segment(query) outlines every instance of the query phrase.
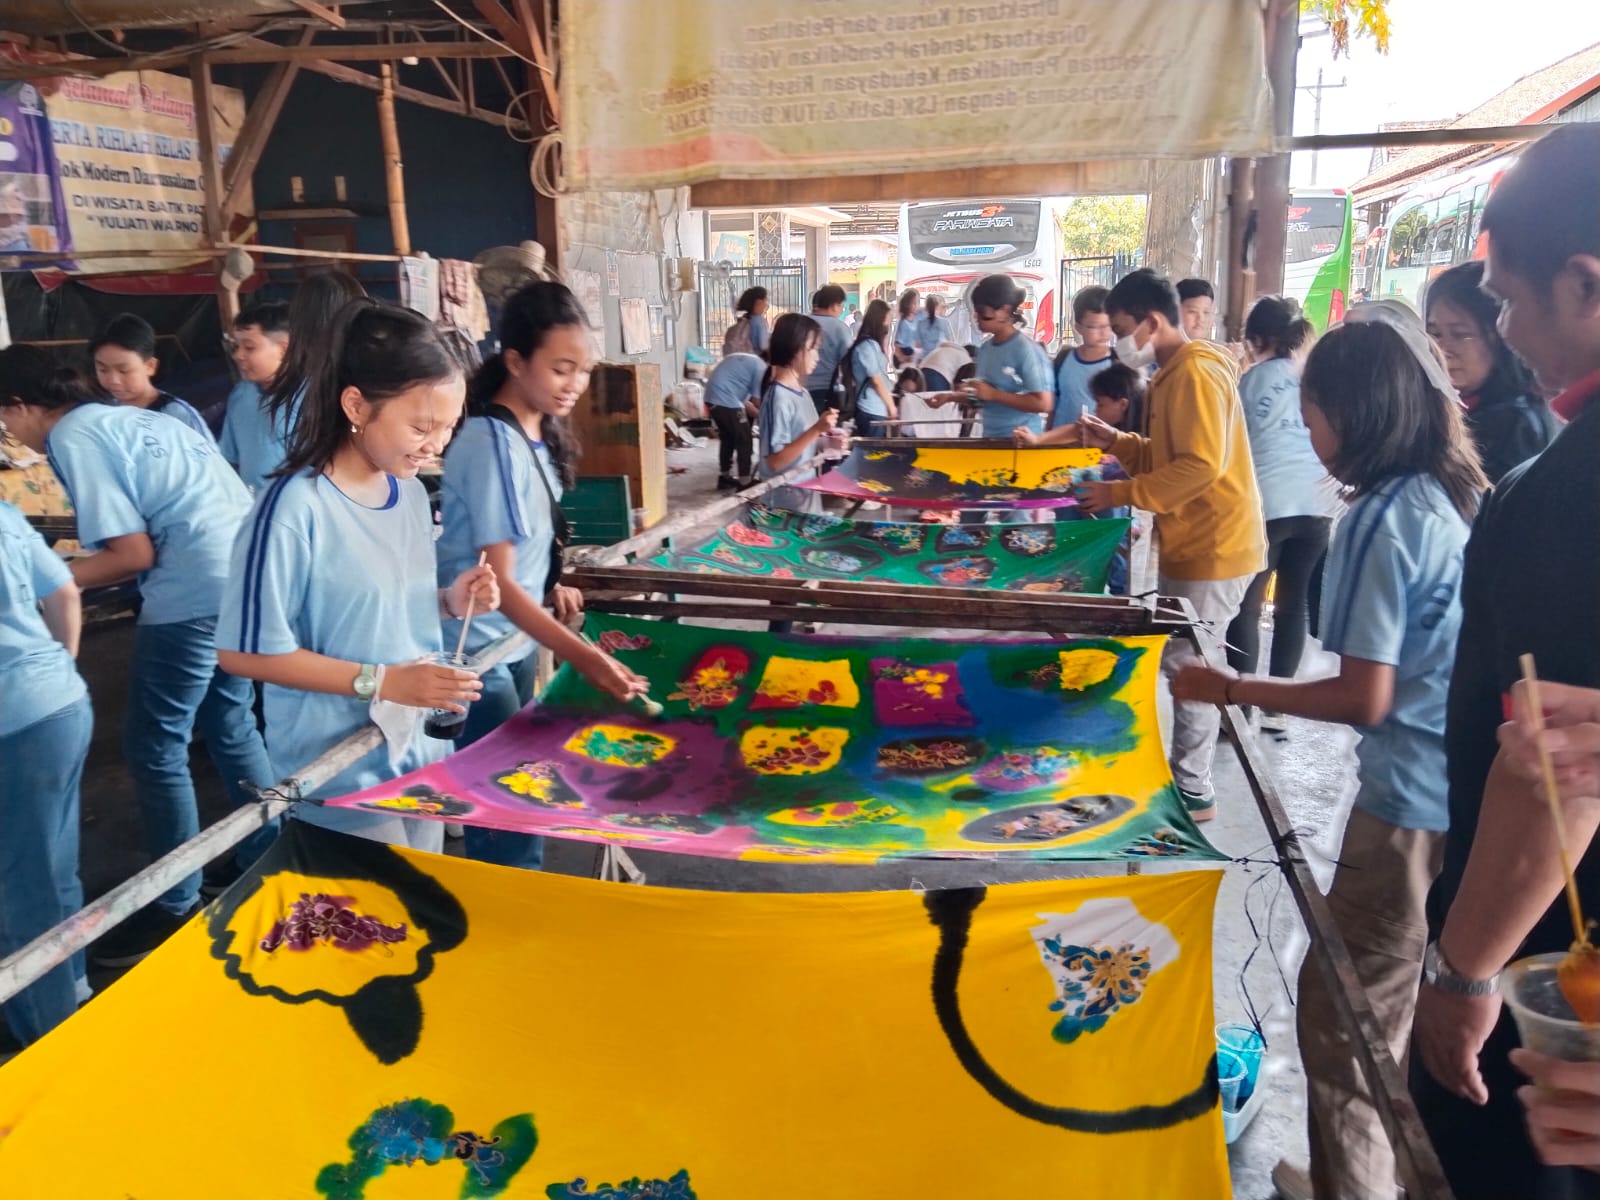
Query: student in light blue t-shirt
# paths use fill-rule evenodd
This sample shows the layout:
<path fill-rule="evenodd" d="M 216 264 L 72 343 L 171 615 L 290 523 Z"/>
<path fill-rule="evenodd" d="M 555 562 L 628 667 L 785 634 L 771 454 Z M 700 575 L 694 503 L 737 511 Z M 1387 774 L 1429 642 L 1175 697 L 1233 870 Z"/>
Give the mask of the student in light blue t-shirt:
<path fill-rule="evenodd" d="M 1270 675 L 1292 679 L 1298 671 L 1309 626 L 1309 604 L 1315 575 L 1321 568 L 1330 535 L 1331 482 L 1314 449 L 1302 414 L 1299 361 L 1315 331 L 1286 300 L 1265 296 L 1253 306 L 1246 320 L 1245 342 L 1254 364 L 1241 379 L 1239 389 L 1262 506 L 1268 545 L 1268 565 L 1252 582 L 1226 635 L 1230 667 L 1245 674 L 1255 671 L 1258 659 L 1261 614 L 1269 582 L 1275 575 Z M 1276 713 L 1261 712 L 1262 730 L 1280 732 L 1284 726 Z"/>
<path fill-rule="evenodd" d="M 915 333 L 915 341 L 918 358 L 923 358 L 945 342 L 954 340 L 952 325 L 946 314 L 947 307 L 943 297 L 931 295 L 926 298 L 924 312 L 917 325 Z"/>
<path fill-rule="evenodd" d="M 81 623 L 80 594 L 68 569 L 15 507 L 0 501 L 0 851 L 0 958 L 8 957 L 79 911 L 83 896 L 78 874 L 80 782 L 92 735 L 93 717 L 87 690 L 75 666 Z M 5 1023 L 22 1044 L 30 1043 L 73 1014 L 80 1000 L 88 997 L 82 953 L 45 973 L 1 1007 Z"/>
<path fill-rule="evenodd" d="M 770 324 L 766 314 L 770 303 L 768 290 L 760 285 L 745 289 L 735 304 L 736 330 L 725 340 L 723 354 L 750 353 L 765 356 L 770 343 Z M 736 327 L 742 325 L 742 330 Z"/>
<path fill-rule="evenodd" d="M 705 385 L 705 400 L 719 439 L 719 490 L 737 490 L 752 484 L 753 456 L 752 420 L 757 417 L 762 378 L 768 364 L 755 354 L 735 353 L 723 358 L 713 370 Z M 738 461 L 739 477 L 732 475 L 736 457 Z"/>
<path fill-rule="evenodd" d="M 272 414 L 268 409 L 263 389 L 270 385 L 282 367 L 288 344 L 289 306 L 282 302 L 266 302 L 245 308 L 235 320 L 232 343 L 232 357 L 241 378 L 229 394 L 219 446 L 224 458 L 235 467 L 252 495 L 264 489 L 270 476 L 282 465 L 286 451 L 288 413 Z"/>
<path fill-rule="evenodd" d="M 117 403 L 157 412 L 180 421 L 209 440 L 215 436 L 198 411 L 185 401 L 157 387 L 153 381 L 159 370 L 156 332 L 150 324 L 136 315 L 123 313 L 109 321 L 89 344 L 97 381 L 104 392 Z"/>
<path fill-rule="evenodd" d="M 1048 425 L 1050 429 L 1076 424 L 1084 414 L 1096 412 L 1097 400 L 1090 387 L 1090 380 L 1113 363 L 1112 344 L 1114 337 L 1105 304 L 1110 289 L 1100 285 L 1091 285 L 1079 290 L 1073 297 L 1073 326 L 1077 341 L 1075 345 L 1063 346 L 1054 362 L 1055 399 Z"/>
<path fill-rule="evenodd" d="M 566 528 L 558 500 L 576 478 L 577 444 L 565 420 L 587 386 L 593 361 L 587 318 L 573 293 L 560 283 L 538 281 L 507 299 L 499 326 L 500 353 L 487 361 L 469 384 L 469 416 L 445 457 L 437 580 L 443 588 L 485 556 L 500 583 L 501 607 L 472 620 L 465 649 L 473 655 L 501 636 L 520 629 L 578 671 L 596 688 L 623 703 L 647 691 L 647 682 L 568 627 L 582 612 L 582 594 L 552 577 L 553 553 L 560 554 L 559 532 Z M 469 746 L 511 718 L 533 698 L 537 646 L 528 643 L 482 674 L 483 695 L 471 707 L 457 747 Z M 469 858 L 535 870 L 542 864 L 542 837 L 469 826 L 465 835 Z M 458 644 L 463 623 L 451 618 L 442 627 L 446 646 Z"/>
<path fill-rule="evenodd" d="M 819 329 L 818 352 L 813 366 L 802 378 L 818 413 L 828 408 L 838 408 L 842 401 L 842 394 L 836 385 L 839 366 L 851 347 L 853 335 L 840 317 L 846 301 L 846 293 L 840 285 L 829 284 L 819 289 L 813 296 L 810 318 Z"/>
<path fill-rule="evenodd" d="M 287 310 L 287 345 L 280 365 L 275 374 L 262 383 L 262 416 L 271 429 L 283 431 L 284 455 L 277 460 L 280 465 L 286 456 L 290 437 L 310 378 L 321 365 L 316 359 L 337 317 L 352 302 L 366 298 L 366 294 L 356 277 L 341 269 L 327 269 L 313 273 L 296 288 Z"/>
<path fill-rule="evenodd" d="M 345 306 L 313 349 L 310 361 L 322 365 L 310 376 L 282 474 L 261 494 L 235 545 L 216 638 L 225 668 L 263 683 L 266 739 L 275 779 L 290 776 L 371 722 L 374 699 L 416 710 L 414 723 L 322 785 L 311 798 L 332 797 L 378 784 L 446 756 L 451 745 L 422 733 L 424 710 L 462 711 L 480 695 L 481 683 L 471 671 L 421 660 L 442 651 L 441 620 L 463 616 L 470 602 L 477 613 L 492 613 L 500 601 L 492 567 L 472 565 L 442 588 L 437 586 L 433 521 L 418 471 L 441 455 L 464 409 L 465 382 L 460 361 L 435 325 L 410 310 L 361 299 Z M 442 824 L 412 818 L 300 804 L 294 818 L 379 840 L 434 851 L 442 848 Z"/>
<path fill-rule="evenodd" d="M 26 444 L 44 452 L 73 502 L 80 544 L 96 552 L 71 563 L 73 579 L 84 590 L 137 579 L 143 602 L 135 632 L 123 746 L 152 857 L 165 854 L 197 834 L 200 826 L 187 749 L 193 734 L 200 733 L 235 806 L 251 800 L 245 785 L 269 786 L 273 781 L 253 716 L 251 686 L 218 668 L 215 629 L 235 534 L 249 507 L 249 496 L 210 439 L 171 419 L 141 409 L 98 402 L 76 372 L 58 368 L 42 350 L 19 345 L 0 353 L 4 424 Z M 197 871 L 157 899 L 155 906 L 104 938 L 92 957 L 107 966 L 131 965 L 193 914 L 201 878 Z"/>
<path fill-rule="evenodd" d="M 890 314 L 889 304 L 882 299 L 870 302 L 862 319 L 856 340 L 846 358 L 848 383 L 856 407 L 856 434 L 865 437 L 887 436 L 889 428 L 884 422 L 898 418 L 898 410 L 888 378 L 889 361 L 886 347 Z"/>
<path fill-rule="evenodd" d="M 808 395 L 802 383 L 816 363 L 822 334 L 818 322 L 810 317 L 792 313 L 782 315 L 774 326 L 769 368 L 764 379 L 759 419 L 760 441 L 757 469 L 758 479 L 770 479 L 815 456 L 818 439 L 837 425 L 837 408 L 824 408 L 820 414 L 807 403 Z M 767 494 L 770 506 L 800 512 L 821 513 L 821 497 L 817 492 L 782 486 Z"/>
<path fill-rule="evenodd" d="M 896 366 L 910 366 L 917 359 L 917 334 L 919 319 L 919 294 L 916 289 L 908 289 L 901 294 L 898 303 L 898 315 L 895 323 L 893 347 Z"/>
<path fill-rule="evenodd" d="M 983 438 L 1010 438 L 1019 427 L 1037 435 L 1044 432 L 1044 415 L 1051 411 L 1054 401 L 1050 364 L 1040 347 L 1020 331 L 1024 291 L 1006 274 L 986 276 L 974 289 L 971 299 L 979 330 L 991 336 L 978 347 L 975 378 L 966 393 L 980 404 Z M 942 405 L 963 399 L 956 393 L 948 393 L 934 401 Z"/>
<path fill-rule="evenodd" d="M 1427 935 L 1424 901 L 1440 866 L 1449 818 L 1444 732 L 1449 678 L 1461 616 L 1460 589 L 1463 552 L 1472 518 L 1487 484 L 1455 398 L 1431 382 L 1440 373 L 1418 318 L 1396 306 L 1385 312 L 1361 305 L 1311 351 L 1301 384 L 1305 420 L 1317 455 L 1354 497 L 1329 552 L 1322 625 L 1323 646 L 1340 657 L 1338 675 L 1302 682 L 1245 676 L 1199 666 L 1186 667 L 1173 681 L 1175 698 L 1247 705 L 1360 727 L 1358 794 L 1339 851 L 1328 903 L 1390 1046 L 1403 1046 L 1409 1034 Z M 1308 962 L 1299 979 L 1298 1029 L 1308 1088 L 1312 1189 L 1316 1195 L 1378 1195 L 1394 1189 L 1394 1162 L 1371 1148 L 1386 1146 L 1381 1123 L 1339 1032 L 1331 999 L 1315 965 Z"/>

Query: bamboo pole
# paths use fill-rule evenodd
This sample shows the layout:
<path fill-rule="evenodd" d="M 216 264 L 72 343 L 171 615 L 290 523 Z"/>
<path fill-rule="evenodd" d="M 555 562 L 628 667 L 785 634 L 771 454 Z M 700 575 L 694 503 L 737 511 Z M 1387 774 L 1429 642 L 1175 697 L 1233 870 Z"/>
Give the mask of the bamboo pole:
<path fill-rule="evenodd" d="M 209 61 L 204 54 L 195 54 L 189 61 L 193 94 L 195 126 L 200 160 L 203 226 L 206 243 L 216 247 L 227 240 L 227 219 L 224 209 L 224 172 L 216 136 L 215 111 L 216 103 Z M 216 292 L 223 329 L 230 329 L 240 310 L 237 286 L 227 286 L 219 270 L 216 280 Z"/>
<path fill-rule="evenodd" d="M 406 210 L 402 160 L 395 112 L 393 66 L 385 61 L 380 68 L 381 87 L 378 103 L 379 121 L 385 167 L 387 197 L 395 254 L 407 257 L 412 252 Z"/>

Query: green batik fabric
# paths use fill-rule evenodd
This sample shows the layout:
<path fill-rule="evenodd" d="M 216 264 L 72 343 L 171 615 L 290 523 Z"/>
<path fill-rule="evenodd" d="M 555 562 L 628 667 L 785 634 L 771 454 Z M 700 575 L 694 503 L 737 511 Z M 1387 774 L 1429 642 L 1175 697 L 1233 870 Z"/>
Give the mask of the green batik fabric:
<path fill-rule="evenodd" d="M 774 578 L 852 579 L 903 584 L 1005 589 L 1039 593 L 1099 593 L 1105 590 L 1108 567 L 1132 524 L 1126 518 L 990 525 L 953 525 L 859 521 L 826 515 L 803 514 L 751 505 L 739 516 L 701 541 L 653 558 L 650 565 L 678 571 Z"/>

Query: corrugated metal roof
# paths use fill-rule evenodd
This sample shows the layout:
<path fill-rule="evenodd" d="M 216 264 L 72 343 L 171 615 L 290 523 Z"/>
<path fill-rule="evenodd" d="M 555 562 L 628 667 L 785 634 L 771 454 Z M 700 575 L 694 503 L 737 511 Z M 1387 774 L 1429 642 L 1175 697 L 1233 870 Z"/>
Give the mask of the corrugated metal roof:
<path fill-rule="evenodd" d="M 1550 106 L 1569 96 L 1574 104 L 1588 94 L 1600 91 L 1600 43 L 1596 43 L 1519 80 L 1474 109 L 1445 124 L 1459 128 L 1481 128 L 1532 123 L 1552 117 Z M 1356 183 L 1352 188 L 1357 204 L 1365 204 L 1403 189 L 1411 180 L 1448 167 L 1456 167 L 1495 148 L 1481 146 L 1419 146 L 1406 149 Z"/>

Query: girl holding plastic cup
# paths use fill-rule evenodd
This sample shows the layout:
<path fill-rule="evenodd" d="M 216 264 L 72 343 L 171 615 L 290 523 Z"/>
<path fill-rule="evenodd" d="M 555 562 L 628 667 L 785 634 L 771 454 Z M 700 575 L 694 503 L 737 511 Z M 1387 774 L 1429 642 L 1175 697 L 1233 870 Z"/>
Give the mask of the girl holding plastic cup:
<path fill-rule="evenodd" d="M 473 565 L 442 588 L 436 584 L 433 527 L 427 496 L 417 476 L 423 466 L 437 461 L 463 416 L 466 386 L 462 366 L 434 324 L 408 310 L 359 299 L 342 308 L 310 360 L 313 368 L 280 474 L 260 496 L 238 538 L 217 632 L 219 660 L 233 674 L 263 681 L 267 747 L 275 778 L 291 775 L 370 722 L 375 700 L 409 708 L 461 711 L 479 696 L 482 685 L 471 671 L 424 660 L 441 652 L 441 620 L 498 608 L 499 592 L 492 567 Z M 337 796 L 377 784 L 446 756 L 451 744 L 422 735 L 420 713 L 409 738 L 371 751 L 318 790 L 317 796 Z M 295 817 L 377 840 L 436 851 L 442 848 L 443 825 L 380 814 L 300 805 Z"/>

